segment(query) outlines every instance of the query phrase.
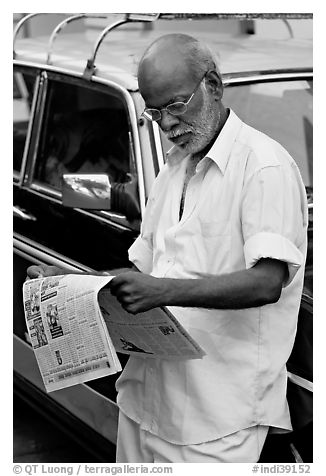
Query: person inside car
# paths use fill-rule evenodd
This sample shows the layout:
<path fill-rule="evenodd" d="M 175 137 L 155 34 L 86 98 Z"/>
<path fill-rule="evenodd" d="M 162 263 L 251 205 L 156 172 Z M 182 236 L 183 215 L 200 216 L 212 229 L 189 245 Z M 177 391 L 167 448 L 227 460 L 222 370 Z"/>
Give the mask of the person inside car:
<path fill-rule="evenodd" d="M 148 200 L 140 235 L 129 250 L 129 258 L 135 269 L 121 272 L 111 282 L 111 291 L 127 311 L 133 314 L 166 305 L 207 354 L 202 359 L 174 361 L 131 356 L 117 383 L 118 396 L 117 401 L 120 410 L 117 446 L 117 462 L 165 463 L 170 462 L 257 462 L 269 430 L 290 431 L 291 424 L 286 397 L 287 374 L 285 365 L 293 345 L 303 282 L 306 247 L 307 210 L 305 189 L 295 162 L 279 143 L 247 125 L 223 104 L 223 84 L 216 59 L 207 47 L 191 36 L 182 34 L 170 34 L 162 36 L 147 48 L 140 62 L 138 73 L 139 88 L 145 102 L 144 117 L 157 123 L 173 144 L 164 166 L 157 177 Z M 28 269 L 29 277 L 61 273 L 56 267 L 33 266 Z"/>

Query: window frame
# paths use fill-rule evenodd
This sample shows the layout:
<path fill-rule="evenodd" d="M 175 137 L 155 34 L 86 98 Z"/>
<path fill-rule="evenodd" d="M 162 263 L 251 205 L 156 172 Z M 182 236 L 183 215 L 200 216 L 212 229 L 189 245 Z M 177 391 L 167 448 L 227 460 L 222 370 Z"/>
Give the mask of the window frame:
<path fill-rule="evenodd" d="M 40 72 L 39 68 L 29 68 L 24 65 L 14 64 L 13 70 L 13 74 L 27 74 L 35 77 L 35 81 L 34 85 L 32 102 L 31 105 L 30 117 L 29 118 L 23 154 L 21 162 L 20 170 L 13 169 L 13 180 L 15 185 L 21 186 L 23 185 L 26 168 L 27 164 L 28 152 L 30 149 L 30 145 L 32 137 L 32 133 L 37 115 L 37 105 L 40 91 L 41 87 L 41 81 Z M 35 75 L 33 74 L 35 71 Z"/>
<path fill-rule="evenodd" d="M 34 118 L 38 119 L 31 124 L 31 135 L 34 140 L 29 140 L 25 150 L 26 156 L 23 170 L 21 172 L 21 186 L 28 188 L 31 193 L 41 196 L 45 199 L 58 203 L 62 203 L 62 193 L 48 185 L 34 181 L 34 171 L 40 143 L 41 133 L 44 127 L 43 122 L 48 91 L 48 82 L 54 79 L 59 81 L 72 83 L 82 87 L 93 89 L 94 87 L 105 94 L 109 92 L 108 88 L 114 89 L 115 94 L 120 96 L 125 106 L 128 117 L 129 129 L 129 140 L 132 157 L 133 167 L 137 173 L 138 183 L 138 197 L 142 218 L 145 208 L 145 189 L 143 168 L 140 143 L 137 125 L 137 117 L 134 103 L 130 92 L 125 88 L 113 81 L 98 77 L 94 77 L 89 81 L 85 80 L 82 76 L 64 69 L 49 66 L 40 68 L 40 65 L 27 64 L 23 62 L 14 61 L 14 67 L 24 67 L 31 70 L 35 69 L 39 71 L 39 81 L 37 98 L 35 98 L 35 109 Z M 115 212 L 98 210 L 85 210 L 76 208 L 77 211 L 86 215 L 91 215 L 104 222 L 113 221 L 115 225 L 127 228 L 135 229 L 125 216 Z"/>

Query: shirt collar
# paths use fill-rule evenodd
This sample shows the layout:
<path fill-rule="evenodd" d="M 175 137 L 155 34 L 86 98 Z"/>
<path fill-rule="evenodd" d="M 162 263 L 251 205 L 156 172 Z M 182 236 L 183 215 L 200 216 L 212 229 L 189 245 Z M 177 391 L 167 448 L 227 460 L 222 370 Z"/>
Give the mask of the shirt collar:
<path fill-rule="evenodd" d="M 232 148 L 242 124 L 242 122 L 234 112 L 230 109 L 229 115 L 222 129 L 208 153 L 202 160 L 209 158 L 215 162 L 223 174 L 224 174 Z M 188 154 L 184 152 L 176 146 L 173 146 L 166 154 L 168 165 L 175 165 L 185 158 Z"/>

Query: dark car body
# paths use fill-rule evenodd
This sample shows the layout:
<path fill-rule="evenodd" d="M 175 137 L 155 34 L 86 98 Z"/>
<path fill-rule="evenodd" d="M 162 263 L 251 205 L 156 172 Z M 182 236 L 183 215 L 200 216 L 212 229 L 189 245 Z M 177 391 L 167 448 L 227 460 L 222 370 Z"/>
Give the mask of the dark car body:
<path fill-rule="evenodd" d="M 128 249 L 139 233 L 141 220 L 151 185 L 164 162 L 165 152 L 169 145 L 156 124 L 145 122 L 141 115 L 144 105 L 138 89 L 136 74 L 137 61 L 148 44 L 159 34 L 155 31 L 146 35 L 133 32 L 113 31 L 107 44 L 101 46 L 96 62 L 96 70 L 91 76 L 84 73 L 94 43 L 92 35 L 69 34 L 60 36 L 49 59 L 47 46 L 48 38 L 24 39 L 16 42 L 14 65 L 14 171 L 13 175 L 14 233 L 14 390 L 57 423 L 60 423 L 103 462 L 113 454 L 116 439 L 118 410 L 116 404 L 115 375 L 46 394 L 31 346 L 27 337 L 22 298 L 22 285 L 26 276 L 26 268 L 32 264 L 44 263 L 68 267 L 73 271 L 109 270 L 129 266 Z M 221 70 L 225 87 L 225 104 L 233 108 L 244 121 L 265 132 L 283 144 L 298 163 L 306 186 L 309 205 L 309 245 L 303 294 L 299 320 L 301 335 L 307 336 L 306 346 L 311 345 L 312 307 L 312 45 L 310 40 L 263 40 L 248 36 L 237 38 L 220 37 L 216 34 L 192 31 L 192 35 L 204 40 L 219 53 Z M 109 211 L 64 207 L 62 203 L 61 180 L 62 173 L 107 173 L 112 183 L 111 205 Z M 300 350 L 303 344 L 297 344 L 289 364 L 289 380 L 311 399 L 312 370 Z M 298 431 L 309 431 L 312 419 L 308 416 L 304 422 L 298 420 Z M 127 358 L 121 355 L 122 365 Z M 295 374 L 302 379 L 298 384 Z"/>

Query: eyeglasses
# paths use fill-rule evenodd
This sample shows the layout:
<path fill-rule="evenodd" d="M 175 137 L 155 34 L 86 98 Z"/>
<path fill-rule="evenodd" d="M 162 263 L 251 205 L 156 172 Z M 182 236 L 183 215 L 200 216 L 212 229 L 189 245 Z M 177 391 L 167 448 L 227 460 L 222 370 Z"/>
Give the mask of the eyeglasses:
<path fill-rule="evenodd" d="M 167 106 L 160 109 L 150 108 L 146 108 L 141 115 L 150 121 L 159 121 L 162 117 L 161 111 L 165 110 L 169 112 L 170 114 L 175 115 L 182 115 L 186 113 L 189 104 L 207 73 L 207 70 L 204 75 L 201 79 L 197 85 L 195 89 L 189 98 L 186 102 L 178 101 L 167 105 Z"/>

